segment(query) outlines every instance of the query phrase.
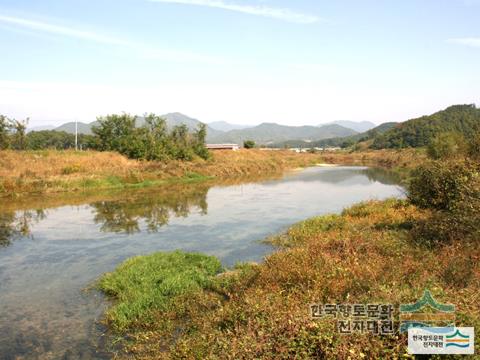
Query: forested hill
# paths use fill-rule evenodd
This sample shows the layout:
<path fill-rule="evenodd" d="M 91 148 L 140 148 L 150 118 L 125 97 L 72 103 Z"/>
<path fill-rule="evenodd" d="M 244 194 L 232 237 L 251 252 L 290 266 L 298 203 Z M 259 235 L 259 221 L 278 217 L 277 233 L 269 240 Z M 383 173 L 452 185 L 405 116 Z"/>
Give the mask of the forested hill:
<path fill-rule="evenodd" d="M 382 134 L 376 135 L 371 146 L 376 149 L 387 148 L 420 147 L 427 146 L 439 133 L 454 132 L 459 133 L 468 138 L 472 137 L 476 133 L 480 132 L 480 110 L 473 104 L 471 105 L 455 105 L 441 111 L 428 116 L 424 116 L 401 123 Z"/>
<path fill-rule="evenodd" d="M 252 140 L 259 144 L 263 144 L 276 143 L 291 140 L 305 140 L 312 141 L 336 137 L 342 137 L 356 134 L 356 131 L 334 124 L 328 125 L 324 125 L 320 127 L 314 126 L 287 126 L 274 123 L 263 123 L 257 126 L 240 130 L 232 130 L 211 138 L 211 141 L 215 143 L 236 143 L 240 144 L 247 140 Z"/>
<path fill-rule="evenodd" d="M 390 122 L 388 123 L 384 123 L 370 130 L 357 134 L 346 136 L 337 136 L 315 141 L 293 140 L 289 140 L 270 144 L 269 147 L 278 148 L 283 148 L 285 147 L 294 148 L 337 147 L 348 147 L 360 142 L 371 140 L 377 136 L 389 130 L 399 123 Z"/>

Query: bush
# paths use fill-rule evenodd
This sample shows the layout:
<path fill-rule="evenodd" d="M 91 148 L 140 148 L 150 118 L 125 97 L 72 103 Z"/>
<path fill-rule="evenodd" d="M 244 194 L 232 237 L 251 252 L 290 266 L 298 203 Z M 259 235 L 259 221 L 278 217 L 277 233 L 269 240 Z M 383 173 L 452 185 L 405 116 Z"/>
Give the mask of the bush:
<path fill-rule="evenodd" d="M 72 164 L 67 166 L 62 169 L 62 174 L 64 175 L 68 175 L 80 172 L 82 169 L 80 165 L 76 164 Z"/>
<path fill-rule="evenodd" d="M 470 196 L 471 185 L 478 177 L 479 164 L 469 160 L 449 160 L 447 161 L 433 161 L 420 166 L 413 171 L 409 186 L 409 199 L 413 204 L 423 208 L 451 211 L 455 210 L 459 202 L 464 201 Z"/>
<path fill-rule="evenodd" d="M 468 148 L 468 156 L 477 161 L 480 161 L 480 133 L 477 133 L 472 139 L 469 143 Z"/>
<path fill-rule="evenodd" d="M 433 161 L 419 167 L 413 172 L 413 176 L 409 186 L 409 199 L 413 204 L 425 209 L 433 210 L 432 215 L 414 226 L 412 233 L 416 240 L 428 245 L 455 240 L 477 239 L 480 232 L 480 164 L 470 159 L 461 160 Z"/>
<path fill-rule="evenodd" d="M 252 140 L 245 140 L 243 145 L 245 149 L 251 149 L 255 147 L 256 145 L 256 143 Z"/>

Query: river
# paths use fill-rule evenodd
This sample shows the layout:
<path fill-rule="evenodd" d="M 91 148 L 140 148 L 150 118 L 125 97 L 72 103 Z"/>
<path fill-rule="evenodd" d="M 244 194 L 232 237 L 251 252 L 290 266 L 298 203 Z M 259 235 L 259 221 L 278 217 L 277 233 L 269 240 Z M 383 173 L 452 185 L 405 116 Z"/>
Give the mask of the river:
<path fill-rule="evenodd" d="M 260 240 L 282 231 L 295 222 L 317 215 L 339 211 L 352 204 L 364 200 L 403 196 L 403 191 L 394 175 L 383 170 L 361 167 L 342 167 L 315 167 L 289 173 L 282 178 L 230 185 L 207 183 L 176 185 L 139 190 L 82 195 L 76 194 L 59 200 L 35 197 L 16 201 L 3 199 L 0 205 L 0 359 L 108 359 L 112 357 L 104 345 L 104 329 L 100 322 L 107 302 L 93 287 L 97 278 L 131 256 L 178 249 L 216 255 L 226 267 L 241 261 L 261 261 L 273 248 Z"/>

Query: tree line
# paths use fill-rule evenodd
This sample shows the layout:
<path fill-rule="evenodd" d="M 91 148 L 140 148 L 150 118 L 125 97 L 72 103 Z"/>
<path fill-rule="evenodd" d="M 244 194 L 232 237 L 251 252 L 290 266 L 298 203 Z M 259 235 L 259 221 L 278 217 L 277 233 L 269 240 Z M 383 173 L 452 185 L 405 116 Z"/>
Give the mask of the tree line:
<path fill-rule="evenodd" d="M 98 125 L 92 128 L 93 135 L 78 134 L 78 144 L 80 149 L 90 149 L 100 151 L 115 151 L 134 159 L 157 160 L 167 160 L 171 159 L 190 160 L 197 156 L 206 159 L 210 156 L 205 146 L 206 134 L 206 126 L 201 123 L 195 131 L 191 132 L 185 124 L 168 129 L 165 119 L 153 114 L 145 115 L 143 126 L 137 127 L 138 117 L 124 113 L 104 116 L 97 119 Z M 54 149 L 61 150 L 75 148 L 75 135 L 62 131 L 47 130 L 27 132 L 28 119 L 23 121 L 14 120 L 2 115 L 0 119 L 0 149 L 29 150 Z"/>

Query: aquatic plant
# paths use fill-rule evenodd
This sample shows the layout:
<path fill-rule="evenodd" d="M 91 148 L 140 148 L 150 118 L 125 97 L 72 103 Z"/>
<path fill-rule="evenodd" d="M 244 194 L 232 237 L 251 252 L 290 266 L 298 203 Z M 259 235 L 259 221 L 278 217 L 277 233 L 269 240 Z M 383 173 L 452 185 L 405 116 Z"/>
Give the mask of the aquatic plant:
<path fill-rule="evenodd" d="M 177 297 L 206 288 L 212 283 L 212 278 L 222 270 L 219 260 L 213 257 L 200 254 L 177 251 L 169 253 L 157 253 L 146 256 L 138 256 L 127 260 L 118 267 L 114 272 L 105 274 L 99 281 L 99 288 L 110 296 L 116 299 L 115 305 L 107 312 L 107 320 L 117 329 L 124 329 L 130 327 L 134 324 L 146 324 L 152 320 L 152 312 L 157 311 L 167 311 Z"/>

